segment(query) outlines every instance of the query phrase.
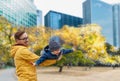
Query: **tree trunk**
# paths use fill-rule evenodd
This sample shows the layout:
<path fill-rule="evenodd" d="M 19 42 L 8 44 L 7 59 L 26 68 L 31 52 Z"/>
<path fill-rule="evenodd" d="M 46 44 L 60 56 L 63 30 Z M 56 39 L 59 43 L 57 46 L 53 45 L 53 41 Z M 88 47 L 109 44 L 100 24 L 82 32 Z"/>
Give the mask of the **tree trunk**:
<path fill-rule="evenodd" d="M 62 72 L 63 68 L 63 66 L 59 66 L 59 72 Z"/>
<path fill-rule="evenodd" d="M 67 68 L 71 68 L 72 67 L 72 63 L 71 62 L 67 64 Z"/>

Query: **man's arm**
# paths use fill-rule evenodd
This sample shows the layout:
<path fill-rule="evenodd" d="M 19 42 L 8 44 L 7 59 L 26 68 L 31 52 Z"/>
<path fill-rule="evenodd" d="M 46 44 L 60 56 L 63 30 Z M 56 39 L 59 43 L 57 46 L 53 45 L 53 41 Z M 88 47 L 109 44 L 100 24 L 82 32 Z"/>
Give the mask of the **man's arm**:
<path fill-rule="evenodd" d="M 38 58 L 39 60 L 39 56 L 33 53 L 27 49 L 25 48 L 26 49 L 22 49 L 21 54 L 19 54 L 19 58 L 20 57 L 30 62 L 35 62 Z"/>

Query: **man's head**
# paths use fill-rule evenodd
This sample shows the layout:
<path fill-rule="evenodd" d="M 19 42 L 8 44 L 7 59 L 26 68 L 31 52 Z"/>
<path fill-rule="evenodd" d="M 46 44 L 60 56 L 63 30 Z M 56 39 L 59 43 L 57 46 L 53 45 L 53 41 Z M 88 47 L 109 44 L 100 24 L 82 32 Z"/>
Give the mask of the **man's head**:
<path fill-rule="evenodd" d="M 59 55 L 60 51 L 61 45 L 58 43 L 54 41 L 50 41 L 49 44 L 49 48 L 52 53 L 57 55 L 58 53 Z"/>
<path fill-rule="evenodd" d="M 14 37 L 16 41 L 17 44 L 22 44 L 20 45 L 28 46 L 28 36 L 26 32 L 24 31 L 19 31 L 15 33 Z"/>

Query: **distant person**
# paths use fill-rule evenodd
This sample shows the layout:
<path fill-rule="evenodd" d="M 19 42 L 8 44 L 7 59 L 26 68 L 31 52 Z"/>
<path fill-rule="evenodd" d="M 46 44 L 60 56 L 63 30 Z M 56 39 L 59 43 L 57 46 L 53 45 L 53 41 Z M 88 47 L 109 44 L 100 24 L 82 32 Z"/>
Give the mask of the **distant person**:
<path fill-rule="evenodd" d="M 18 78 L 18 81 L 37 81 L 36 67 L 35 66 L 34 67 L 32 63 L 36 61 L 39 57 L 40 56 L 38 56 L 30 51 L 29 51 L 27 47 L 28 47 L 28 42 L 29 42 L 27 33 L 24 31 L 19 31 L 17 32 L 16 32 L 14 36 L 16 43 L 16 44 L 12 46 L 11 50 L 11 54 L 14 58 L 14 61 L 16 69 L 16 74 Z"/>
<path fill-rule="evenodd" d="M 55 63 L 56 63 L 56 61 L 60 60 L 62 57 L 62 55 L 70 53 L 74 51 L 76 49 L 72 48 L 74 49 L 61 49 L 61 47 L 60 43 L 54 41 L 50 41 L 49 43 L 50 44 L 46 46 L 41 52 L 41 57 L 33 64 L 36 65 L 40 65 L 41 63 L 42 66 L 46 66 L 51 65 Z M 46 63 L 46 61 L 47 61 L 47 62 Z"/>

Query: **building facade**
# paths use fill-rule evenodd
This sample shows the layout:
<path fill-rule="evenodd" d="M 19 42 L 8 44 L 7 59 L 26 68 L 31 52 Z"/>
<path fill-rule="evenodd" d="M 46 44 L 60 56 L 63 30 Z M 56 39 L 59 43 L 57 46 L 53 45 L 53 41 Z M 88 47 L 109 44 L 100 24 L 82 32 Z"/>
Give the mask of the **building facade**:
<path fill-rule="evenodd" d="M 53 11 L 49 11 L 45 16 L 45 26 L 48 27 L 52 28 L 53 29 L 59 29 L 63 27 L 65 25 L 73 26 L 76 27 L 80 26 L 83 22 L 83 19 L 78 17 L 73 16 L 61 13 Z"/>
<path fill-rule="evenodd" d="M 117 4 L 113 5 L 113 9 L 112 7 L 113 13 L 113 28 L 114 34 L 113 32 L 114 40 L 114 45 L 119 48 L 120 48 L 120 4 Z"/>
<path fill-rule="evenodd" d="M 42 11 L 38 10 L 37 11 L 37 27 L 42 26 Z"/>
<path fill-rule="evenodd" d="M 14 26 L 20 27 L 18 26 L 27 27 L 36 26 L 37 24 L 37 19 L 38 15 L 37 17 L 37 11 L 36 7 L 33 3 L 34 0 L 0 0 L 0 15 L 4 17 L 11 23 L 12 23 L 13 27 Z"/>
<path fill-rule="evenodd" d="M 102 33 L 104 37 L 105 35 L 106 41 L 106 42 L 111 43 L 109 44 L 113 45 L 113 25 L 112 10 L 112 5 L 106 3 L 99 0 L 86 0 L 83 4 L 83 23 L 86 24 L 90 24 L 94 23 L 100 25 L 102 28 Z"/>

